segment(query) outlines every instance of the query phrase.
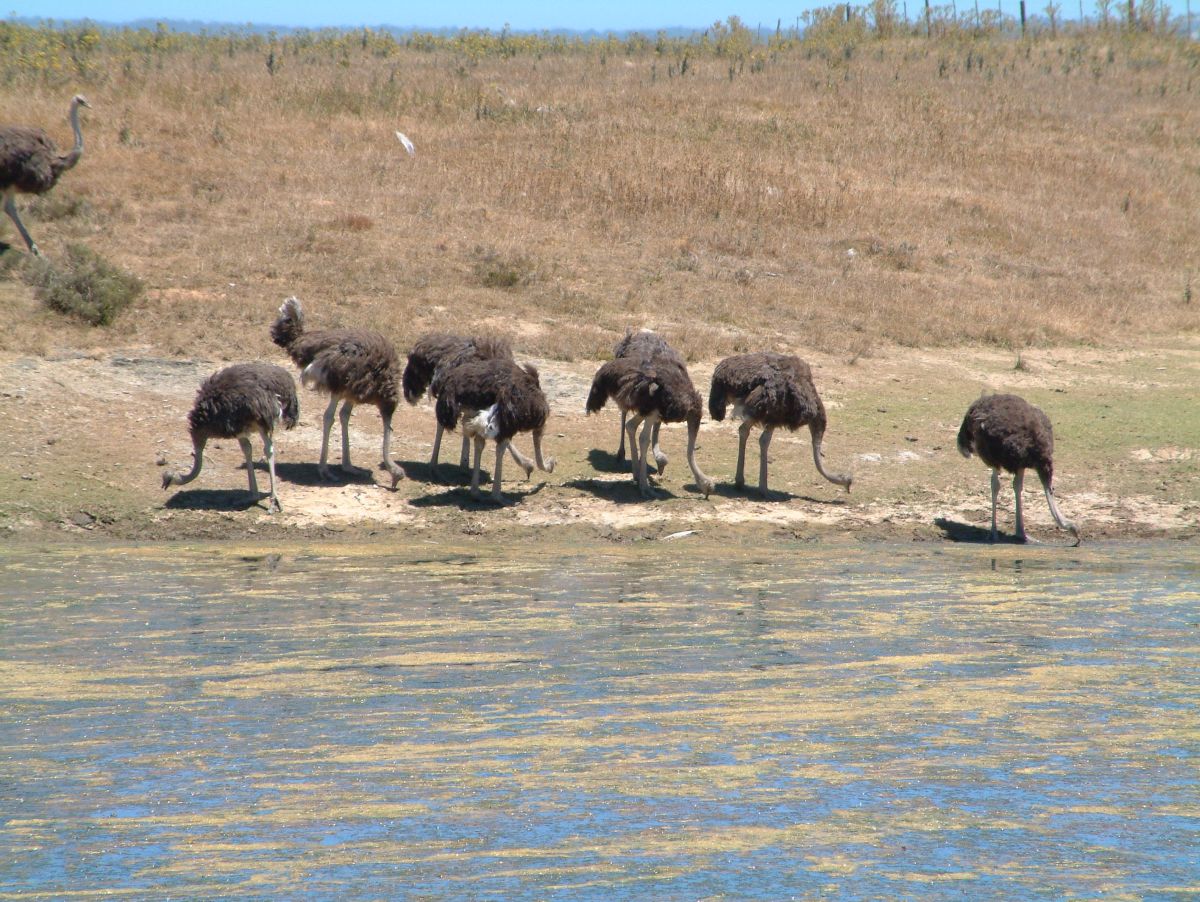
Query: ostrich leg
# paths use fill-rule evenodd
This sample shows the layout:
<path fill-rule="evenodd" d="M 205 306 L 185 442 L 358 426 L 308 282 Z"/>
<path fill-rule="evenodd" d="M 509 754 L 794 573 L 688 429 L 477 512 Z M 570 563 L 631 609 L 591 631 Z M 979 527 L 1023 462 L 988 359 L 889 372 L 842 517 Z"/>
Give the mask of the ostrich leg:
<path fill-rule="evenodd" d="M 620 445 L 616 455 L 618 462 L 624 462 L 626 458 L 626 431 L 627 411 L 621 410 L 620 435 Z"/>
<path fill-rule="evenodd" d="M 1018 469 L 1013 478 L 1013 488 L 1015 499 L 1015 528 L 1018 541 L 1024 543 L 1031 541 L 1027 536 L 1024 525 L 1022 500 L 1023 490 L 1024 469 Z"/>
<path fill-rule="evenodd" d="M 474 437 L 474 462 L 472 470 L 472 476 L 470 488 L 470 493 L 472 497 L 477 499 L 481 496 L 479 491 L 480 481 L 481 459 L 485 440 L 481 437 Z"/>
<path fill-rule="evenodd" d="M 342 458 L 341 469 L 346 473 L 352 475 L 360 475 L 361 471 L 353 466 L 351 462 L 351 453 L 348 426 L 354 404 L 347 399 L 343 403 L 339 415 L 341 430 Z"/>
<path fill-rule="evenodd" d="M 993 469 L 991 477 L 991 542 L 996 542 L 998 533 L 997 530 L 997 499 L 1000 488 L 999 469 Z"/>
<path fill-rule="evenodd" d="M 32 254 L 36 256 L 40 256 L 40 251 L 23 224 L 19 217 L 13 196 L 10 192 L 6 197 L 4 203 L 4 208 L 6 212 L 15 225 L 18 231 Z"/>
<path fill-rule="evenodd" d="M 323 423 L 322 444 L 318 469 L 318 473 L 323 480 L 332 481 L 334 478 L 328 467 L 328 452 L 329 440 L 338 402 L 336 397 L 332 396 L 323 416 Z"/>
<path fill-rule="evenodd" d="M 260 433 L 264 447 L 264 454 L 267 460 L 269 477 L 269 496 L 268 513 L 282 510 L 276 494 L 275 485 L 275 457 L 272 432 L 267 429 L 260 429 Z"/>
<path fill-rule="evenodd" d="M 507 446 L 511 444 L 510 440 L 501 440 L 496 443 L 496 452 L 495 471 L 493 475 L 493 486 L 490 498 L 494 503 L 502 504 L 504 499 L 501 492 L 502 468 Z"/>
<path fill-rule="evenodd" d="M 625 424 L 625 430 L 628 436 L 629 444 L 629 453 L 631 464 L 631 468 L 636 482 L 638 475 L 638 445 L 637 430 L 643 419 L 642 415 L 635 414 L 627 418 Z"/>
<path fill-rule="evenodd" d="M 744 488 L 744 473 L 745 455 L 748 438 L 752 428 L 752 424 L 748 421 L 743 421 L 738 430 L 739 438 L 738 454 L 735 478 L 735 486 L 740 489 Z"/>
<path fill-rule="evenodd" d="M 254 468 L 253 452 L 251 442 L 248 436 L 242 435 L 237 438 L 245 459 L 245 464 L 248 476 L 249 487 L 249 491 L 256 501 L 258 500 L 259 492 L 257 485 Z"/>
<path fill-rule="evenodd" d="M 765 499 L 768 497 L 768 451 L 773 435 L 774 427 L 765 427 L 759 440 L 760 450 L 759 494 Z"/>
<path fill-rule="evenodd" d="M 635 469 L 639 491 L 644 498 L 656 498 L 656 494 L 649 484 L 647 473 L 647 458 L 652 437 L 653 423 L 647 420 L 642 426 L 641 432 L 638 438 L 638 452 Z"/>

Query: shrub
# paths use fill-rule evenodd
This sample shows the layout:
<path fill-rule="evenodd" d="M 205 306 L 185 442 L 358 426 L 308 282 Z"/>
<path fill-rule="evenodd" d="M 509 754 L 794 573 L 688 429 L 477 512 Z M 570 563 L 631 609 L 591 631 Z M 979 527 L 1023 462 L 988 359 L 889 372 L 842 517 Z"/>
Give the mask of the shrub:
<path fill-rule="evenodd" d="M 31 260 L 25 271 L 25 278 L 35 289 L 35 295 L 51 309 L 82 320 L 91 325 L 107 325 L 144 291 L 144 284 L 135 276 L 117 267 L 82 245 L 68 245 L 66 251 L 67 258 L 64 263 L 54 264 L 43 258 Z"/>

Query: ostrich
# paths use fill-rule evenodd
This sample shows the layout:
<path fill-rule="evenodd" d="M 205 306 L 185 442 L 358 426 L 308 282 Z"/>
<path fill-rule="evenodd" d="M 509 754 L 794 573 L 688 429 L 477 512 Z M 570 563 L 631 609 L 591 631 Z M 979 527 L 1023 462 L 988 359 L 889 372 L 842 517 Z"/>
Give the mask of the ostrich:
<path fill-rule="evenodd" d="M 614 358 L 630 357 L 668 360 L 686 368 L 686 363 L 682 356 L 673 348 L 661 336 L 649 329 L 641 329 L 635 332 L 628 328 L 622 339 L 614 346 L 613 353 Z M 658 474 L 662 475 L 669 460 L 659 447 L 659 433 L 661 424 L 656 423 L 652 435 L 653 452 L 656 462 Z M 622 409 L 620 429 L 620 443 L 617 455 L 618 461 L 623 462 L 625 458 L 626 424 L 627 413 Z"/>
<path fill-rule="evenodd" d="M 1076 546 L 1082 541 L 1079 531 L 1073 523 L 1065 520 L 1058 509 L 1053 493 L 1053 435 L 1051 422 L 1044 412 L 1016 395 L 994 394 L 981 397 L 969 406 L 957 436 L 958 449 L 963 456 L 969 458 L 973 452 L 992 470 L 991 483 L 992 516 L 991 523 L 991 541 L 997 540 L 996 510 L 1001 468 L 1013 474 L 1013 487 L 1015 498 L 1015 523 L 1017 539 L 1021 542 L 1029 541 L 1024 529 L 1022 503 L 1023 478 L 1026 467 L 1035 469 L 1042 484 L 1051 515 L 1058 526 L 1074 535 Z"/>
<path fill-rule="evenodd" d="M 546 472 L 554 472 L 555 458 L 543 460 L 541 442 L 550 407 L 541 389 L 537 369 L 531 364 L 520 366 L 510 359 L 470 359 L 445 373 L 437 395 L 436 412 L 441 427 L 453 430 L 462 418 L 464 433 L 474 441 L 474 459 L 470 492 L 473 497 L 479 498 L 481 456 L 486 439 L 491 438 L 497 443 L 491 500 L 497 503 L 504 501 L 500 491 L 503 456 L 516 432 L 532 431 L 536 467 Z"/>
<path fill-rule="evenodd" d="M 204 447 L 210 438 L 236 438 L 244 454 L 251 496 L 259 497 L 249 436 L 256 432 L 262 437 L 270 478 L 268 512 L 281 509 L 275 490 L 275 459 L 273 441 L 274 427 L 281 422 L 288 431 L 296 425 L 300 413 L 295 384 L 290 374 L 281 367 L 262 363 L 249 363 L 230 366 L 215 373 L 202 384 L 188 418 L 193 447 L 193 466 L 189 473 L 181 475 L 171 471 L 163 472 L 162 488 L 190 483 L 198 477 L 202 467 Z"/>
<path fill-rule="evenodd" d="M 747 441 L 753 426 L 761 426 L 759 492 L 764 498 L 768 497 L 768 449 L 775 429 L 781 426 L 793 431 L 805 425 L 809 426 L 816 469 L 825 479 L 850 491 L 852 476 L 826 472 L 823 463 L 821 445 L 827 422 L 825 409 L 813 383 L 810 367 L 798 357 L 765 352 L 731 356 L 720 362 L 713 373 L 708 404 L 709 412 L 715 421 L 724 421 L 727 403 L 733 402 L 733 417 L 743 420 L 739 429 L 739 444 L 735 484 L 739 489 L 744 487 L 744 466 Z"/>
<path fill-rule="evenodd" d="M 634 474 L 641 494 L 646 498 L 656 497 L 647 477 L 647 458 L 654 428 L 661 423 L 686 422 L 688 426 L 687 460 L 699 487 L 707 499 L 714 487 L 713 481 L 700 470 L 695 459 L 695 450 L 702 413 L 702 402 L 684 366 L 669 359 L 652 360 L 647 358 L 619 357 L 602 365 L 595 375 L 585 407 L 589 414 L 600 410 L 611 396 L 623 413 L 634 413 L 626 425 Z M 642 430 L 635 447 L 635 433 L 640 424 Z"/>
<path fill-rule="evenodd" d="M 302 306 L 296 297 L 285 300 L 271 329 L 271 336 L 275 344 L 285 349 L 301 371 L 301 381 L 306 387 L 329 393 L 330 401 L 324 413 L 322 444 L 318 471 L 323 479 L 333 479 L 328 464 L 328 445 L 336 408 L 341 400 L 342 471 L 351 474 L 364 472 L 351 465 L 348 423 L 355 404 L 374 404 L 379 410 L 383 424 L 382 465 L 392 476 L 392 490 L 404 475 L 403 470 L 390 458 L 391 422 L 400 397 L 401 370 L 397 353 L 391 343 L 379 332 L 361 329 L 336 329 L 305 332 Z"/>
<path fill-rule="evenodd" d="M 40 256 L 40 251 L 20 219 L 15 202 L 15 193 L 43 194 L 53 188 L 62 173 L 74 167 L 81 157 L 83 150 L 83 139 L 79 121 L 79 107 L 91 107 L 83 95 L 75 95 L 71 101 L 69 116 L 75 140 L 72 150 L 60 155 L 55 144 L 43 129 L 18 126 L 0 127 L 0 190 L 4 195 L 4 208 L 33 255 Z"/>
<path fill-rule="evenodd" d="M 448 373 L 458 366 L 470 360 L 513 360 L 512 350 L 507 340 L 496 337 L 473 337 L 444 333 L 430 333 L 420 338 L 409 355 L 402 381 L 405 399 L 411 404 L 416 404 L 428 389 L 431 397 L 437 400 Z M 430 467 L 433 478 L 439 482 L 438 461 L 444 426 L 438 420 L 436 428 Z M 532 472 L 534 463 L 520 453 L 510 441 L 508 448 L 515 462 L 525 470 L 527 478 Z M 464 430 L 459 465 L 465 470 L 470 466 L 469 451 L 471 439 Z"/>

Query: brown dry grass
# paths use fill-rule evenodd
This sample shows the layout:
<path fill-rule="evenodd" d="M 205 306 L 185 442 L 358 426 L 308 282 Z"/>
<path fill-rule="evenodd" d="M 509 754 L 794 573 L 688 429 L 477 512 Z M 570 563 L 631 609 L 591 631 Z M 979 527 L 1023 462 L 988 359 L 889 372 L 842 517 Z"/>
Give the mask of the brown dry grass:
<path fill-rule="evenodd" d="M 297 293 L 319 325 L 364 324 L 382 329 L 402 347 L 427 328 L 494 329 L 509 333 L 522 353 L 570 359 L 604 357 L 618 333 L 631 324 L 660 327 L 694 359 L 755 347 L 815 348 L 859 358 L 880 344 L 1104 342 L 1197 328 L 1200 306 L 1186 297 L 1200 262 L 1200 52 L 1169 40 L 1094 36 L 1037 42 L 897 39 L 834 49 L 801 45 L 732 77 L 726 60 L 694 59 L 685 78 L 654 53 L 615 56 L 594 52 L 471 59 L 448 52 L 294 49 L 279 53 L 272 76 L 264 52 L 194 52 L 101 61 L 84 84 L 18 80 L 0 87 L 0 121 L 45 124 L 64 143 L 66 101 L 76 88 L 89 93 L 84 160 L 55 191 L 82 199 L 61 217 L 25 216 L 30 229 L 50 256 L 78 240 L 145 280 L 147 294 L 111 329 L 89 332 L 17 302 L 0 348 L 145 345 L 169 354 L 245 358 L 272 353 L 266 327 L 282 297 Z M 409 158 L 393 134 L 400 128 L 418 150 Z"/>

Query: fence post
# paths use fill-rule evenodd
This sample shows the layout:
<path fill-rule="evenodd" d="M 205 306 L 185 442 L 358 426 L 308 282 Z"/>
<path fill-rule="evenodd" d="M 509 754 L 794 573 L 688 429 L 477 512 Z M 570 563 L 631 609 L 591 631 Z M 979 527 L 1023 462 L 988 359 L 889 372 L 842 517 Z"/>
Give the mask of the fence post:
<path fill-rule="evenodd" d="M 925 13 L 925 19 L 927 38 L 931 36 L 931 23 L 930 0 L 925 0 L 925 5 L 924 9 Z"/>
<path fill-rule="evenodd" d="M 1025 0 L 1020 0 L 1019 6 L 1022 38 L 1026 33 L 1026 11 Z"/>

